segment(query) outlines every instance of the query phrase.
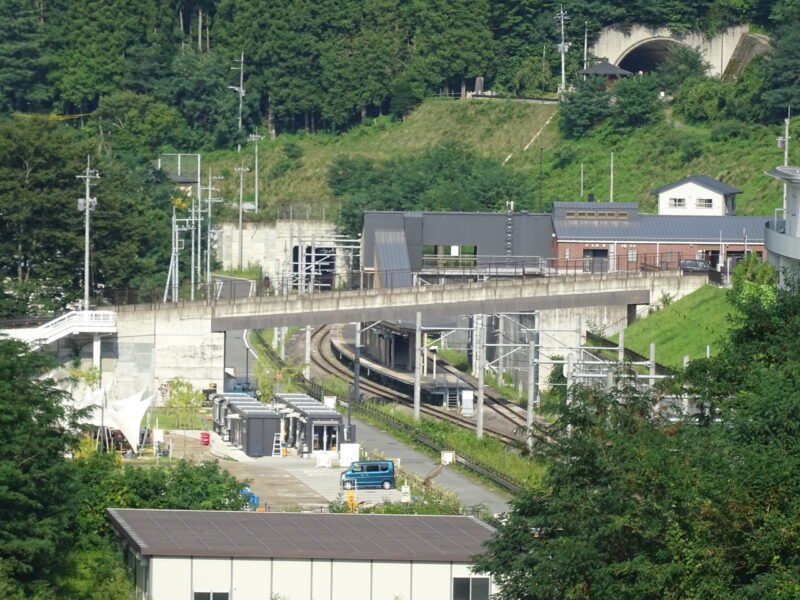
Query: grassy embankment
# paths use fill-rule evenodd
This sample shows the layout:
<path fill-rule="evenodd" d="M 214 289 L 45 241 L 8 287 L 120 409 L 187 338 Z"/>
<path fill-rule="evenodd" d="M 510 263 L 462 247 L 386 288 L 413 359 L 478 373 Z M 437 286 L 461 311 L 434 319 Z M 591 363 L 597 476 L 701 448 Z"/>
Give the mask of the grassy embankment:
<path fill-rule="evenodd" d="M 598 202 L 609 199 L 609 152 L 615 151 L 615 200 L 639 202 L 644 211 L 655 211 L 655 199 L 650 190 L 692 174 L 707 174 L 742 188 L 738 203 L 738 214 L 770 214 L 781 201 L 781 186 L 763 173 L 783 161 L 774 143 L 779 128 L 742 124 L 747 136 L 734 139 L 715 139 L 711 127 L 687 125 L 671 118 L 621 134 L 595 134 L 580 140 L 563 140 L 558 133 L 556 107 L 503 100 L 427 100 L 403 122 L 393 122 L 387 117 L 371 120 L 342 134 L 281 135 L 274 141 L 263 141 L 260 154 L 260 203 L 267 208 L 258 217 L 267 220 L 275 217 L 277 206 L 296 205 L 295 214 L 305 215 L 306 206 L 311 206 L 311 215 L 321 216 L 324 205 L 328 220 L 335 218 L 339 199 L 333 198 L 325 180 L 330 165 L 339 155 L 362 156 L 378 160 L 416 154 L 428 147 L 449 140 L 459 141 L 482 155 L 501 161 L 527 175 L 534 193 L 528 209 L 547 209 L 553 200 L 580 200 L 580 164 L 585 166 L 585 193 L 593 192 Z M 238 196 L 238 178 L 233 170 L 243 159 L 252 168 L 253 150 L 248 145 L 241 156 L 226 150 L 204 155 L 204 163 L 227 178 L 218 183 L 224 198 L 234 202 Z M 253 200 L 252 172 L 245 179 L 246 200 Z M 289 159 L 282 148 L 289 142 L 299 156 Z M 540 157 L 542 200 L 539 195 Z M 527 151 L 522 149 L 539 133 Z"/>
<path fill-rule="evenodd" d="M 711 356 L 718 353 L 722 342 L 726 337 L 730 328 L 730 315 L 735 314 L 735 310 L 727 299 L 727 291 L 712 285 L 707 285 L 634 323 L 625 330 L 625 346 L 645 356 L 649 354 L 649 343 L 656 343 L 656 360 L 663 365 L 677 368 L 683 365 L 683 357 L 687 355 L 692 359 L 703 358 L 706 354 L 706 346 L 710 347 Z"/>
<path fill-rule="evenodd" d="M 242 278 L 242 279 L 257 280 L 262 276 L 261 268 L 257 265 L 250 265 L 240 270 L 217 270 L 212 274 L 222 276 Z"/>

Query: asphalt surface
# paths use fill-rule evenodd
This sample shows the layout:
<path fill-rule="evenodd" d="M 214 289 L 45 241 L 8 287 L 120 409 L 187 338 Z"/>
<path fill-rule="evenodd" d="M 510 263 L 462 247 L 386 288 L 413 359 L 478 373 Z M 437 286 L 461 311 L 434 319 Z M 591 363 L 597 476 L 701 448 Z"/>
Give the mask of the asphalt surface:
<path fill-rule="evenodd" d="M 424 477 L 430 473 L 438 464 L 431 458 L 396 440 L 388 434 L 381 431 L 357 419 L 352 419 L 356 426 L 356 439 L 366 451 L 379 450 L 388 458 L 397 460 L 402 468 Z M 486 506 L 489 512 L 494 514 L 506 512 L 510 509 L 507 499 L 485 488 L 453 469 L 446 468 L 433 481 L 437 484 L 448 489 L 457 495 L 460 499 L 462 506 L 469 507 L 481 504 Z"/>
<path fill-rule="evenodd" d="M 236 331 L 227 331 L 225 335 L 225 354 L 224 365 L 227 373 L 235 373 L 235 377 L 225 377 L 226 387 L 225 391 L 239 391 L 233 389 L 236 385 L 248 381 L 253 383 L 255 378 L 253 371 L 254 362 L 257 358 L 254 352 L 246 346 L 245 337 L 246 331 L 240 330 Z M 242 298 L 250 297 L 254 292 L 255 281 L 241 278 L 215 275 L 214 280 L 220 283 L 217 292 L 217 299 Z"/>

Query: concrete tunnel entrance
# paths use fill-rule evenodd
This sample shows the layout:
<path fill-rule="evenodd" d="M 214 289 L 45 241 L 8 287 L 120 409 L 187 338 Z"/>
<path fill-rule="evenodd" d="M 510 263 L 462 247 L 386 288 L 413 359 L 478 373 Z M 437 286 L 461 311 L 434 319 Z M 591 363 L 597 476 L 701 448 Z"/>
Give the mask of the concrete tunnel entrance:
<path fill-rule="evenodd" d="M 654 40 L 644 43 L 634 48 L 619 61 L 618 66 L 635 74 L 641 72 L 646 73 L 654 71 L 658 66 L 664 62 L 671 52 L 678 46 L 677 42 L 670 40 Z"/>

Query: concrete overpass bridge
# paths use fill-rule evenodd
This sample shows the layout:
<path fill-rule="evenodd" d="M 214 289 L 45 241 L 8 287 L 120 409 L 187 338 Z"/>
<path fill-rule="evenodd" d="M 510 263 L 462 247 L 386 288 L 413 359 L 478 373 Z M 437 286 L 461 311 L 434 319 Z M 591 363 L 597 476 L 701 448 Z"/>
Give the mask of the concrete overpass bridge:
<path fill-rule="evenodd" d="M 637 307 L 658 302 L 666 293 L 675 300 L 705 284 L 707 278 L 683 275 L 679 272 L 619 272 L 589 274 L 577 273 L 557 276 L 399 288 L 343 291 L 242 298 L 220 298 L 208 301 L 118 306 L 103 316 L 114 321 L 113 326 L 98 329 L 96 323 L 83 324 L 62 318 L 75 326 L 54 335 L 46 335 L 30 329 L 28 338 L 40 340 L 43 347 L 56 353 L 62 363 L 81 361 L 83 367 L 99 366 L 109 399 L 124 398 L 143 390 L 154 391 L 171 378 L 181 376 L 201 390 L 214 384 L 223 389 L 227 361 L 225 332 L 274 327 L 405 319 L 412 320 L 418 310 L 426 317 L 453 317 L 461 315 L 540 311 L 539 325 L 546 330 L 564 330 L 564 340 L 553 339 L 553 349 L 543 348 L 543 353 L 557 353 L 558 343 L 573 344 L 578 316 L 589 327 L 604 327 L 614 323 L 624 326 Z M 27 340 L 22 330 L 10 334 Z M 50 333 L 53 328 L 49 324 L 43 327 Z"/>
<path fill-rule="evenodd" d="M 102 368 L 105 377 L 114 379 L 118 396 L 140 390 L 148 380 L 155 388 L 178 374 L 200 389 L 214 383 L 222 390 L 225 365 L 225 331 L 283 326 L 299 326 L 390 319 L 412 319 L 418 310 L 428 317 L 540 310 L 541 327 L 548 329 L 570 329 L 569 340 L 573 342 L 578 315 L 586 323 L 600 327 L 613 323 L 625 323 L 635 307 L 656 302 L 666 293 L 673 298 L 682 297 L 704 284 L 706 279 L 673 272 L 622 272 L 598 274 L 572 274 L 563 276 L 387 289 L 345 291 L 218 300 L 207 304 L 201 301 L 172 304 L 141 304 L 116 307 L 118 334 L 103 339 Z"/>
<path fill-rule="evenodd" d="M 635 73 L 639 71 L 651 71 L 662 62 L 677 44 L 699 50 L 705 61 L 710 64 L 710 75 L 721 76 L 731 69 L 738 73 L 743 62 L 745 63 L 764 46 L 758 39 L 763 37 L 749 34 L 749 26 L 743 25 L 735 26 L 712 36 L 707 36 L 697 31 L 677 32 L 667 28 L 652 28 L 639 24 L 634 24 L 627 30 L 616 29 L 612 26 L 602 29 L 594 45 L 590 47 L 591 53 L 598 58 L 605 57 L 613 64 Z"/>

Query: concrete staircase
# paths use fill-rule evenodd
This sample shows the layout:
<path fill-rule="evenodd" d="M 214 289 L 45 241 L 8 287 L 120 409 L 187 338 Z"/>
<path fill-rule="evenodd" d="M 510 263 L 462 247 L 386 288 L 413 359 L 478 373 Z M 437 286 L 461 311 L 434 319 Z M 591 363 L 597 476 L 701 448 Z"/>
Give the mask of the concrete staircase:
<path fill-rule="evenodd" d="M 38 327 L 30 328 L 0 330 L 0 335 L 6 335 L 11 338 L 26 342 L 34 349 L 40 348 L 70 335 L 85 333 L 117 333 L 116 313 L 112 311 L 72 311 Z"/>

